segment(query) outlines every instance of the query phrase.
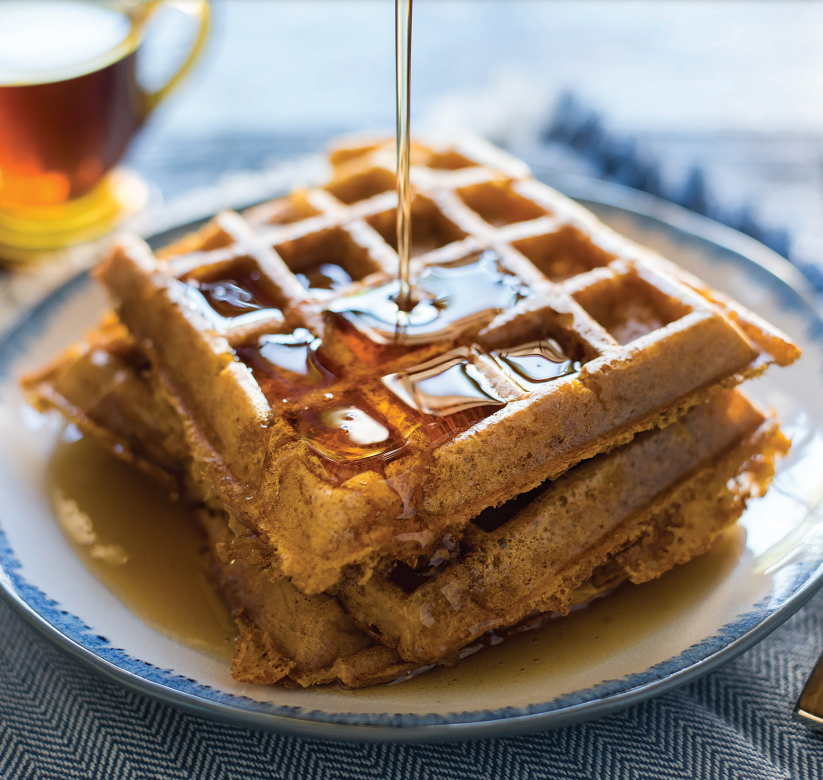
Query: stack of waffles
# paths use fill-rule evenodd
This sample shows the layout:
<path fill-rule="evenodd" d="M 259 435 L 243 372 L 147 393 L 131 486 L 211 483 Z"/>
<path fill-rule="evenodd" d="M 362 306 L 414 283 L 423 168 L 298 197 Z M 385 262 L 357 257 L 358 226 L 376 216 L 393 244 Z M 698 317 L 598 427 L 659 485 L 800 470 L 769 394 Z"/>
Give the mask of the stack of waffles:
<path fill-rule="evenodd" d="M 534 179 L 522 163 L 476 140 L 412 149 L 412 262 L 417 306 L 409 312 L 398 311 L 394 142 L 348 144 L 331 151 L 331 178 L 325 186 L 293 193 L 240 214 L 228 211 L 155 255 L 138 239 L 122 239 L 96 272 L 115 308 L 94 332 L 24 383 L 38 409 L 57 408 L 85 432 L 195 501 L 209 542 L 211 574 L 236 614 L 239 633 L 232 671 L 238 681 L 306 686 L 337 681 L 352 687 L 387 681 L 460 658 L 517 627 L 557 615 L 627 580 L 640 584 L 705 551 L 767 486 L 788 445 L 772 416 L 757 409 L 735 387 L 744 380 L 797 359 L 799 351 L 783 334 L 668 261 L 611 231 L 588 212 Z"/>

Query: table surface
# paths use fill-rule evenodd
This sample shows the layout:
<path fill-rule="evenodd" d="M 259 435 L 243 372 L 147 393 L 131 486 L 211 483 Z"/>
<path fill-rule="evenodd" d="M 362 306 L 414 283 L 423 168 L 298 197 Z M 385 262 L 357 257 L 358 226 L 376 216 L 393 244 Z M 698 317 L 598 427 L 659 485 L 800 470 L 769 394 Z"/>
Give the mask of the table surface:
<path fill-rule="evenodd" d="M 696 165 L 704 172 L 710 196 L 722 210 L 748 208 L 755 220 L 789 231 L 791 260 L 814 265 L 823 257 L 823 3 L 665 2 L 417 0 L 414 20 L 413 123 L 419 129 L 470 129 L 555 168 L 592 172 L 586 155 L 541 143 L 559 94 L 568 90 L 598 113 L 614 138 L 637 145 L 675 191 Z M 823 776 L 823 740 L 790 720 L 791 709 L 823 646 L 823 599 L 819 596 L 771 636 L 727 666 L 679 690 L 593 723 L 526 737 L 437 746 L 326 744 L 216 725 L 154 703 L 103 680 L 47 645 L 0 603 L 0 778 L 317 778 L 444 777 L 455 778 L 722 777 L 813 778 Z M 389 0 L 215 1 L 215 29 L 208 54 L 191 80 L 153 117 L 128 154 L 128 163 L 150 180 L 172 211 L 194 191 L 228 192 L 242 171 L 272 168 L 295 155 L 318 151 L 338 132 L 393 129 L 393 8 Z M 65 274 L 60 266 L 0 279 L 0 327 Z M 171 17 L 144 49 L 145 78 L 157 80 L 173 60 L 185 35 Z"/>

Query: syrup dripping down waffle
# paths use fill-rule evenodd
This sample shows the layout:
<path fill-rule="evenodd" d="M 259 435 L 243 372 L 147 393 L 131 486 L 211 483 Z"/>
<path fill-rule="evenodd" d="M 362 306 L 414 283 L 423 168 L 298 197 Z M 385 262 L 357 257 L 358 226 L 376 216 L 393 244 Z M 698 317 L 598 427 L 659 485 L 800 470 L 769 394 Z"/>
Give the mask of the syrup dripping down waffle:
<path fill-rule="evenodd" d="M 230 212 L 155 256 L 140 241 L 123 241 L 99 270 L 123 322 L 147 353 L 184 425 L 188 445 L 205 478 L 237 516 L 275 550 L 283 573 L 307 594 L 325 591 L 352 565 L 365 580 L 382 559 L 427 554 L 446 532 L 459 534 L 473 516 L 563 473 L 576 463 L 629 441 L 637 432 L 668 423 L 719 391 L 760 373 L 769 363 L 790 364 L 800 353 L 784 336 L 652 253 L 613 233 L 587 212 L 530 177 L 521 164 L 493 150 L 415 147 L 413 158 L 413 250 L 420 302 L 398 334 L 393 299 L 397 261 L 392 234 L 396 204 L 389 145 L 345 147 L 332 154 L 333 176 L 325 187 L 299 192 L 239 215 Z"/>

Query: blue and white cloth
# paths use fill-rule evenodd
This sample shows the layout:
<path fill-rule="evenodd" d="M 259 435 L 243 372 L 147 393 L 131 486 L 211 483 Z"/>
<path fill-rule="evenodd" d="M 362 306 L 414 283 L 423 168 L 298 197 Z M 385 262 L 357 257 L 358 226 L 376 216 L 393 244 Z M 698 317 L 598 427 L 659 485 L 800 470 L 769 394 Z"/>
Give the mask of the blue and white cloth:
<path fill-rule="evenodd" d="M 188 715 L 111 683 L 48 644 L 0 601 L 0 779 L 5 780 L 270 780 L 503 780 L 590 780 L 679 779 L 812 780 L 823 777 L 823 736 L 791 721 L 791 710 L 823 645 L 823 593 L 759 644 L 720 669 L 682 688 L 597 721 L 533 735 L 449 744 L 366 744 L 323 742 L 237 728 Z"/>

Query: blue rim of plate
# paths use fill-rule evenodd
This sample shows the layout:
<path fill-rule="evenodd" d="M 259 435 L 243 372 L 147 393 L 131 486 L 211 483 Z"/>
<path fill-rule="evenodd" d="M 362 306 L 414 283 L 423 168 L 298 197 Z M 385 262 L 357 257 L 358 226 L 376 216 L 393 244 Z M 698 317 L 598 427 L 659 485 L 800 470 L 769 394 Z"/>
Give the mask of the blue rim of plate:
<path fill-rule="evenodd" d="M 784 622 L 823 585 L 823 561 L 796 567 L 791 583 L 783 583 L 777 605 L 774 592 L 711 636 L 677 655 L 641 672 L 527 707 L 442 714 L 388 714 L 330 713 L 277 705 L 219 691 L 167 670 L 160 669 L 115 648 L 20 575 L 21 565 L 7 543 L 0 518 L 0 594 L 18 615 L 48 640 L 108 678 L 159 701 L 190 713 L 242 727 L 276 731 L 304 737 L 361 741 L 448 741 L 511 735 L 565 726 L 611 713 L 673 689 L 699 677 L 738 656 Z M 811 339 L 823 343 L 823 324 L 810 283 L 794 266 L 758 242 L 713 221 L 640 192 L 580 176 L 538 170 L 538 177 L 593 209 L 628 213 L 648 226 L 676 232 L 678 239 L 699 247 L 724 250 L 728 262 L 745 264 L 770 284 L 783 306 L 801 304 Z M 0 341 L 0 381 L 9 381 L 8 367 L 69 300 L 90 282 L 88 271 L 77 275 L 28 312 Z M 163 244 L 175 234 L 194 228 L 203 219 L 166 230 L 148 240 L 153 244 Z"/>

